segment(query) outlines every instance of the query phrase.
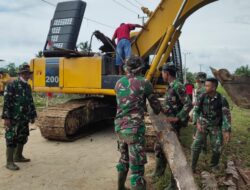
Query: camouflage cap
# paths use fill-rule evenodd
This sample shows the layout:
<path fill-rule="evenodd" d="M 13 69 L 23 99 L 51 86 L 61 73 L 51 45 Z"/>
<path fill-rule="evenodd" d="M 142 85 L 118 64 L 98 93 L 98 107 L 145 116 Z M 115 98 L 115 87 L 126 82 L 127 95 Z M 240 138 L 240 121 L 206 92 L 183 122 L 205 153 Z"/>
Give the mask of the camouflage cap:
<path fill-rule="evenodd" d="M 169 62 L 165 63 L 162 67 L 159 68 L 160 71 L 167 71 L 171 70 L 174 71 L 178 71 L 178 69 L 173 62 Z"/>
<path fill-rule="evenodd" d="M 126 65 L 125 63 L 124 68 L 127 72 L 132 73 L 137 73 L 143 69 L 144 65 L 144 63 L 141 57 L 134 55 L 133 55 L 126 61 Z"/>
<path fill-rule="evenodd" d="M 207 77 L 206 73 L 202 72 L 198 72 L 196 76 L 196 80 L 200 80 L 201 82 L 205 82 L 207 78 Z"/>
<path fill-rule="evenodd" d="M 27 64 L 23 64 L 19 66 L 18 74 L 19 72 L 19 74 L 24 73 L 32 73 L 34 72 L 30 70 L 30 66 Z"/>

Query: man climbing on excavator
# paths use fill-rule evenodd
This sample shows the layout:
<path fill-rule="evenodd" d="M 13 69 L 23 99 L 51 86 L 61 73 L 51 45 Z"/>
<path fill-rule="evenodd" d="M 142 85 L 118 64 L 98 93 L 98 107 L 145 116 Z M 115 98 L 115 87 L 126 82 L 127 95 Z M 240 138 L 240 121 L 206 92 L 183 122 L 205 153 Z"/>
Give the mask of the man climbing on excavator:
<path fill-rule="evenodd" d="M 130 35 L 130 31 L 135 29 L 136 28 L 143 28 L 144 30 L 144 26 L 137 24 L 129 24 L 121 23 L 119 27 L 115 30 L 112 40 L 114 43 L 116 38 L 117 38 L 116 57 L 116 67 L 118 71 L 119 75 L 122 75 L 122 69 L 124 62 L 124 60 L 128 59 L 131 55 L 131 48 Z"/>

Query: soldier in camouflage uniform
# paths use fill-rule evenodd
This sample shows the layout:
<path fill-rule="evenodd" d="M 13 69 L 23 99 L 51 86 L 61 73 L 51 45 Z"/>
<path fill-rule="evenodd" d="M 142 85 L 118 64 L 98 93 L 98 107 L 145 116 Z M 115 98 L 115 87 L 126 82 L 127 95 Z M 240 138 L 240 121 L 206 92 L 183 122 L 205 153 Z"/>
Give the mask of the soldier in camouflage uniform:
<path fill-rule="evenodd" d="M 193 108 L 189 114 L 190 117 L 193 122 L 194 120 L 194 114 L 193 114 L 195 107 L 197 104 L 198 98 L 199 98 L 201 94 L 205 93 L 205 82 L 207 77 L 206 73 L 202 72 L 198 72 L 196 77 L 195 90 L 193 92 L 193 101 L 192 103 L 194 107 Z M 194 128 L 193 135 L 193 139 L 194 139 L 196 132 L 196 126 Z M 206 150 L 205 146 L 206 147 L 204 143 L 204 150 L 205 148 Z M 195 125 L 196 125 L 195 122 L 192 123 Z"/>
<path fill-rule="evenodd" d="M 191 148 L 192 152 L 192 168 L 195 173 L 196 166 L 198 161 L 199 155 L 203 146 L 206 141 L 207 136 L 209 136 L 212 150 L 211 166 L 212 170 L 217 170 L 222 149 L 222 144 L 228 142 L 230 138 L 231 128 L 231 117 L 230 112 L 229 105 L 225 97 L 216 91 L 218 85 L 218 81 L 214 78 L 207 79 L 205 84 L 206 92 L 199 97 L 197 104 L 194 111 L 194 122 L 196 122 L 197 131 Z"/>
<path fill-rule="evenodd" d="M 193 92 L 193 100 L 192 104 L 195 106 L 197 104 L 197 100 L 199 96 L 203 93 L 205 93 L 205 82 L 207 77 L 206 73 L 202 72 L 198 72 L 196 77 L 195 90 Z"/>
<path fill-rule="evenodd" d="M 133 56 L 128 59 L 125 66 L 126 75 L 117 81 L 115 88 L 117 103 L 117 112 L 115 122 L 115 131 L 118 137 L 119 149 L 121 156 L 117 165 L 118 175 L 118 190 L 125 190 L 125 183 L 129 167 L 131 171 L 130 181 L 132 190 L 146 190 L 146 182 L 144 178 L 144 166 L 147 161 L 146 157 L 145 146 L 145 126 L 144 122 L 145 102 L 146 97 L 149 101 L 150 105 L 153 109 L 156 114 L 160 113 L 161 106 L 158 100 L 153 94 L 153 88 L 151 83 L 143 77 L 140 74 L 143 67 L 143 62 L 141 58 L 137 56 Z"/>
<path fill-rule="evenodd" d="M 6 144 L 7 148 L 6 152 L 7 160 L 6 168 L 12 170 L 17 170 L 20 168 L 13 162 L 29 162 L 30 160 L 23 157 L 22 153 L 24 144 L 26 144 L 28 139 L 29 131 L 29 122 L 34 123 L 36 116 L 37 116 L 32 96 L 31 86 L 28 83 L 29 78 L 31 77 L 32 73 L 29 66 L 25 64 L 19 67 L 19 77 L 15 80 L 7 85 L 5 89 L 4 96 L 4 102 L 2 115 L 2 119 L 4 119 Z"/>
<path fill-rule="evenodd" d="M 179 137 L 180 130 L 182 127 L 186 127 L 188 123 L 188 114 L 192 107 L 190 98 L 189 97 L 185 92 L 185 88 L 183 84 L 177 79 L 176 78 L 176 73 L 177 69 L 173 63 L 169 61 L 169 63 L 163 65 L 162 70 L 161 68 L 162 73 L 162 77 L 165 82 L 168 82 L 168 86 L 166 91 L 164 107 L 163 108 L 163 113 L 167 116 L 166 121 L 171 123 L 173 128 L 176 132 Z M 164 174 L 164 173 L 166 166 L 166 159 L 159 142 L 156 142 L 154 147 L 155 151 L 156 161 L 156 167 L 153 176 L 155 177 L 159 177 Z M 171 176 L 171 180 L 169 186 L 165 189 L 176 189 L 176 184 L 172 174 Z"/>

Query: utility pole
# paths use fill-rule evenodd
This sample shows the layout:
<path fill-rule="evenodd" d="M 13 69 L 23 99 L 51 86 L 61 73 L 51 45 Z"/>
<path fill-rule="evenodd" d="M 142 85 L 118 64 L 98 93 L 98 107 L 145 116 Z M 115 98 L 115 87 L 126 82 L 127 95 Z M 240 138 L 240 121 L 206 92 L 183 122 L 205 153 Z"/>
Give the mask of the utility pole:
<path fill-rule="evenodd" d="M 202 65 L 204 64 L 199 64 L 200 68 L 200 72 L 202 72 Z"/>
<path fill-rule="evenodd" d="M 183 52 L 184 58 L 184 85 L 187 81 L 187 75 L 186 62 L 186 56 L 192 54 L 189 52 Z"/>
<path fill-rule="evenodd" d="M 145 16 L 140 16 L 138 13 L 138 19 L 142 19 L 142 25 L 146 24 L 145 23 L 145 19 L 149 17 Z"/>

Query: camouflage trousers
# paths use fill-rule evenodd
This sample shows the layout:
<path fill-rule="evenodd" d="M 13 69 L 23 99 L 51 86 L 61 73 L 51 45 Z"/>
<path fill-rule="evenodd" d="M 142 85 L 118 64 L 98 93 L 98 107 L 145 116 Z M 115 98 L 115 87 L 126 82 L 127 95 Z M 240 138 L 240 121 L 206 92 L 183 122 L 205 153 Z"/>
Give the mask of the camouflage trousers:
<path fill-rule="evenodd" d="M 210 139 L 210 143 L 212 150 L 212 154 L 211 165 L 212 167 L 218 165 L 220 156 L 222 149 L 223 138 L 222 131 L 220 127 L 206 127 L 208 128 L 204 129 L 204 132 L 201 132 L 197 130 L 196 133 L 194 140 L 191 147 L 192 153 L 199 157 L 199 155 L 203 147 L 206 146 L 207 139 L 208 135 Z M 193 159 L 197 159 L 198 161 L 198 157 Z M 196 164 L 195 162 L 194 164 Z"/>
<path fill-rule="evenodd" d="M 116 167 L 119 173 L 120 172 L 126 172 L 130 169 L 131 170 L 131 174 L 130 179 L 131 187 L 134 189 L 145 186 L 146 182 L 143 176 L 144 176 L 144 166 L 147 162 L 146 154 L 145 149 L 145 127 L 140 127 L 142 128 L 134 129 L 124 129 L 117 132 L 118 139 L 118 148 L 121 154 L 121 156 L 119 160 L 119 162 Z"/>
<path fill-rule="evenodd" d="M 28 140 L 29 133 L 29 129 L 28 122 L 26 121 L 13 121 L 12 119 L 11 124 L 11 126 L 5 128 L 5 132 L 6 146 L 9 147 L 16 147 L 18 143 L 19 144 L 26 144 Z"/>

